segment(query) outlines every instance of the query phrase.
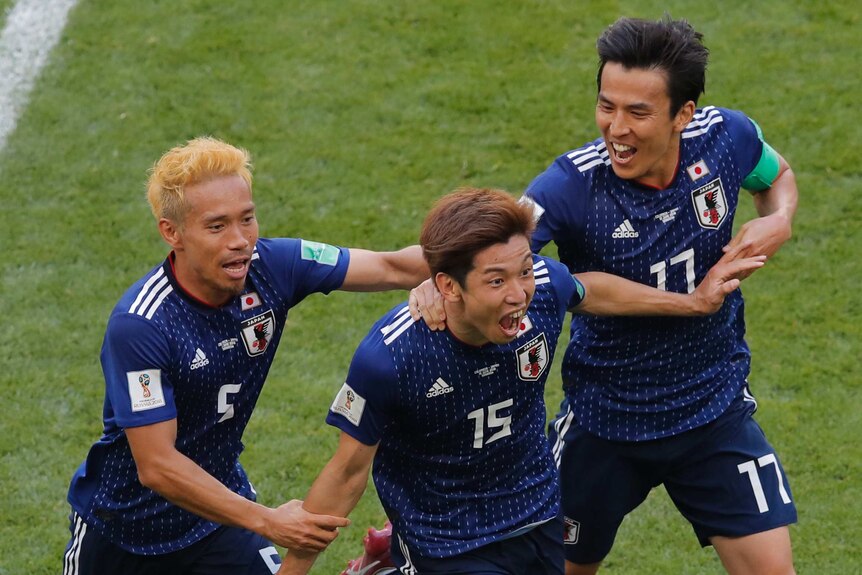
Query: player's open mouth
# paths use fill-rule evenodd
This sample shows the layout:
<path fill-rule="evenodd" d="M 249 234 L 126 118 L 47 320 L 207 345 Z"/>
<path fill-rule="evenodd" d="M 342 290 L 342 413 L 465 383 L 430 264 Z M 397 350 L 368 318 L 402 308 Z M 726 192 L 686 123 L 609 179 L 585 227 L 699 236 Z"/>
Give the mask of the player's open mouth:
<path fill-rule="evenodd" d="M 222 267 L 231 278 L 240 279 L 244 278 L 247 272 L 248 262 L 251 261 L 247 258 L 241 258 L 243 259 L 233 260 L 224 264 Z"/>
<path fill-rule="evenodd" d="M 612 143 L 612 147 L 614 159 L 620 164 L 624 164 L 631 160 L 631 159 L 637 152 L 637 148 L 627 145 L 616 143 Z"/>
<path fill-rule="evenodd" d="M 516 336 L 521 327 L 521 319 L 525 314 L 525 308 L 506 315 L 499 322 L 500 327 L 507 337 L 512 337 Z"/>

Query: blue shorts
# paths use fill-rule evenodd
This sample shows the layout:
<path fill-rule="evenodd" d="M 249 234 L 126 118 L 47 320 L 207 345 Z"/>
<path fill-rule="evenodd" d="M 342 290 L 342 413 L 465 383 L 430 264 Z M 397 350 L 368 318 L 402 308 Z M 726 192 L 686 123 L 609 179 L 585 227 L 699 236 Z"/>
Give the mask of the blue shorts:
<path fill-rule="evenodd" d="M 394 563 L 403 575 L 524 575 L 564 575 L 564 562 L 562 540 L 561 536 L 563 531 L 561 518 L 555 518 L 540 525 L 521 535 L 501 540 L 455 556 L 437 559 L 433 558 L 421 557 L 409 551 L 394 531 L 391 546 L 391 552 Z"/>
<path fill-rule="evenodd" d="M 161 555 L 136 555 L 117 546 L 90 529 L 77 513 L 70 514 L 70 529 L 72 536 L 64 554 L 63 575 L 103 575 L 107 574 L 146 575 L 271 575 L 276 573 L 281 563 L 279 554 L 273 544 L 259 535 L 247 530 L 233 527 L 221 527 L 201 540 L 184 549 Z"/>
<path fill-rule="evenodd" d="M 760 427 L 752 416 L 756 405 L 747 393 L 741 392 L 724 414 L 709 424 L 676 436 L 643 442 L 617 442 L 604 440 L 585 431 L 574 422 L 560 442 L 552 423 L 549 434 L 551 442 L 561 449 L 558 461 L 561 476 L 562 508 L 566 525 L 565 548 L 566 560 L 581 564 L 600 562 L 609 553 L 618 529 L 625 516 L 644 501 L 652 488 L 662 484 L 677 508 L 691 524 L 702 546 L 707 546 L 711 536 L 744 536 L 795 523 L 797 515 L 783 468 Z"/>

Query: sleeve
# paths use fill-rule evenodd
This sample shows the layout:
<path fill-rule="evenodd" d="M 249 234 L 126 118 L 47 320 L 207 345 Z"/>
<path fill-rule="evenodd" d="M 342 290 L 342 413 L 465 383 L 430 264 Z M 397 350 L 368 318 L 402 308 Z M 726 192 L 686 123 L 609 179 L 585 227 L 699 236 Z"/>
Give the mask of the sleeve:
<path fill-rule="evenodd" d="M 742 187 L 754 191 L 760 191 L 769 188 L 780 170 L 777 152 L 764 140 L 761 129 L 756 122 L 739 111 L 722 109 L 722 112 L 726 119 L 726 124 L 734 143 L 735 160 L 740 169 L 740 175 L 743 180 Z"/>
<path fill-rule="evenodd" d="M 276 239 L 262 239 L 258 241 L 257 249 L 264 264 L 271 268 L 278 285 L 290 307 L 295 306 L 310 294 L 317 293 L 327 294 L 341 287 L 347 272 L 350 257 L 348 249 L 308 240 L 291 238 L 280 238 Z"/>
<path fill-rule="evenodd" d="M 113 412 L 114 421 L 121 427 L 137 427 L 177 418 L 177 412 L 175 404 L 173 383 L 170 378 L 170 348 L 164 336 L 152 322 L 136 315 L 118 314 L 110 319 L 101 353 L 101 362 L 106 385 L 106 395 Z"/>
<path fill-rule="evenodd" d="M 521 203 L 526 203 L 532 207 L 536 226 L 531 238 L 531 248 L 534 253 L 539 253 L 543 247 L 552 241 L 559 246 L 568 244 L 578 235 L 574 232 L 582 225 L 577 214 L 584 214 L 584 207 L 579 204 L 585 200 L 584 194 L 577 192 L 583 187 L 581 182 L 567 167 L 568 158 L 561 156 L 530 183 L 521 199 Z"/>
<path fill-rule="evenodd" d="M 375 445 L 382 439 L 383 433 L 392 417 L 396 403 L 398 381 L 391 355 L 383 342 L 369 336 L 358 347 L 353 357 L 349 370 L 347 379 L 332 404 L 326 418 L 328 424 L 338 428 L 357 440 L 367 445 Z"/>
<path fill-rule="evenodd" d="M 561 307 L 560 312 L 564 313 L 578 306 L 583 300 L 585 296 L 585 286 L 573 275 L 568 270 L 564 265 L 552 259 L 547 258 L 543 258 L 548 268 L 552 286 L 557 294 L 557 299 Z"/>

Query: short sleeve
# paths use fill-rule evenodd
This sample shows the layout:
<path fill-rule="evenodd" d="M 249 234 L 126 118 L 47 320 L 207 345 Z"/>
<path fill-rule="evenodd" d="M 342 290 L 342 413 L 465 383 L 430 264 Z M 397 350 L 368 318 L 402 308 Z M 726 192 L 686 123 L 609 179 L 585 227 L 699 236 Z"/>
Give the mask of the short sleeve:
<path fill-rule="evenodd" d="M 372 333 L 358 347 L 353 357 L 349 370 L 347 379 L 332 404 L 326 419 L 327 423 L 340 429 L 355 439 L 367 445 L 375 445 L 381 440 L 385 429 L 392 418 L 397 398 L 397 386 L 398 380 L 391 355 L 385 344 Z"/>
<path fill-rule="evenodd" d="M 106 384 L 106 396 L 112 410 L 115 423 L 121 427 L 137 427 L 177 418 L 177 412 L 174 400 L 173 383 L 170 378 L 170 349 L 164 336 L 152 322 L 139 316 L 127 314 L 118 314 L 111 317 L 102 347 L 101 362 Z"/>
<path fill-rule="evenodd" d="M 290 307 L 295 306 L 310 294 L 317 293 L 327 294 L 341 287 L 345 279 L 350 259 L 349 250 L 323 243 L 293 238 L 279 238 L 275 239 L 259 239 L 257 249 L 262 264 L 267 266 L 272 270 L 272 274 Z"/>

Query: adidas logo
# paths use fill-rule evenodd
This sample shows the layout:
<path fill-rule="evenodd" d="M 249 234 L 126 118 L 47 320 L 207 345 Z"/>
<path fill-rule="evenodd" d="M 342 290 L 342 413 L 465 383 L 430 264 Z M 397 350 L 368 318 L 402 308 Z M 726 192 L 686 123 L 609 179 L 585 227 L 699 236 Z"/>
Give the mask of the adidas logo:
<path fill-rule="evenodd" d="M 625 238 L 635 238 L 639 237 L 639 233 L 635 231 L 628 219 L 625 219 L 624 222 L 617 227 L 612 234 L 612 238 L 616 239 Z"/>
<path fill-rule="evenodd" d="M 426 393 L 426 397 L 431 398 L 449 393 L 454 391 L 454 387 L 451 386 L 441 378 L 438 377 L 434 384 L 429 389 Z"/>
<path fill-rule="evenodd" d="M 195 358 L 189 367 L 193 370 L 203 367 L 209 364 L 209 360 L 201 349 L 197 347 L 195 355 Z"/>

